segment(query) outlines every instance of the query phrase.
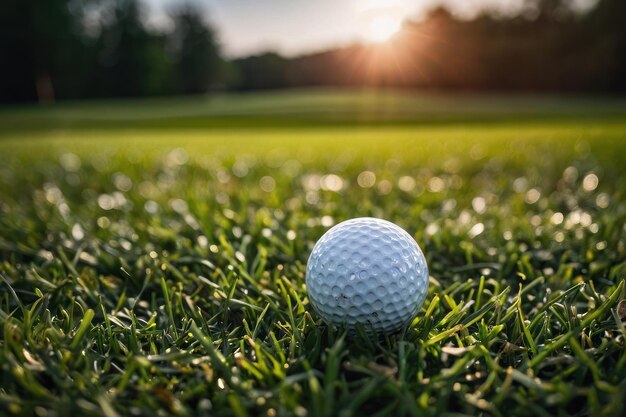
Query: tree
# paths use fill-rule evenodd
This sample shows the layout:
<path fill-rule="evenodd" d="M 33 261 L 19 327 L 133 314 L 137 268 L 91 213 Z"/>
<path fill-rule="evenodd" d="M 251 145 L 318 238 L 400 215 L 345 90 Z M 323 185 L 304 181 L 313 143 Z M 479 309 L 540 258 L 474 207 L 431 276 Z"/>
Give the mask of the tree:
<path fill-rule="evenodd" d="M 79 55 L 82 48 L 76 18 L 70 8 L 70 0 L 5 0 L 0 3 L 0 53 L 3 63 L 0 67 L 0 101 L 27 101 L 38 100 L 42 102 L 55 101 L 55 80 L 63 76 L 63 72 L 71 66 L 72 56 Z"/>
<path fill-rule="evenodd" d="M 595 9 L 590 12 L 583 22 L 588 31 L 587 36 L 594 41 L 591 57 L 599 67 L 599 83 L 612 92 L 626 92 L 626 0 L 601 0 Z"/>
<path fill-rule="evenodd" d="M 233 62 L 237 69 L 238 79 L 235 88 L 241 90 L 251 90 L 262 89 L 283 88 L 289 86 L 289 60 L 275 53 L 267 53 L 238 59 Z M 310 80 L 303 80 L 304 84 L 310 83 Z"/>
<path fill-rule="evenodd" d="M 92 95 L 103 96 L 141 96 L 167 93 L 171 65 L 168 61 L 164 51 L 165 47 L 165 37 L 147 30 L 143 21 L 143 12 L 141 4 L 138 0 L 113 0 L 107 2 L 103 15 L 109 17 L 103 19 L 96 45 L 96 61 L 90 77 L 91 82 L 88 88 L 92 90 Z"/>
<path fill-rule="evenodd" d="M 219 78 L 221 74 L 222 63 L 215 34 L 204 18 L 201 10 L 191 4 L 187 4 L 173 11 L 171 15 L 174 25 L 174 30 L 169 36 L 170 55 L 173 62 L 173 77 L 174 87 L 177 92 L 187 94 L 202 93 L 207 91 Z"/>

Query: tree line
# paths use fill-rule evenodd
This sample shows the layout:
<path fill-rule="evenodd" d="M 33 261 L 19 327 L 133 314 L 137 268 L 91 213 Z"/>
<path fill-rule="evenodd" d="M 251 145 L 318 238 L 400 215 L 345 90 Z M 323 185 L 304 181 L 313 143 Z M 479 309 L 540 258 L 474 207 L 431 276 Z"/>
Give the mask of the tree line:
<path fill-rule="evenodd" d="M 188 4 L 171 11 L 169 26 L 157 30 L 147 25 L 140 0 L 5 0 L 0 3 L 0 101 L 11 102 L 64 99 L 206 93 L 215 89 L 248 90 L 316 86 L 370 87 L 394 87 L 410 89 L 532 91 L 625 93 L 626 87 L 626 0 L 600 0 L 592 10 L 581 15 L 567 8 L 567 0 L 539 0 L 537 12 L 534 16 L 495 17 L 485 13 L 471 20 L 460 20 L 443 8 L 434 9 L 420 22 L 407 22 L 392 40 L 384 44 L 361 44 L 290 58 L 274 53 L 267 53 L 226 61 L 221 56 L 217 35 L 198 8 Z"/>
<path fill-rule="evenodd" d="M 4 0 L 0 4 L 0 56 L 2 60 L 0 67 L 0 101 L 10 102 L 31 101 L 52 101 L 56 98 L 68 99 L 202 93 L 227 79 L 224 62 L 221 58 L 215 32 L 203 17 L 203 10 L 189 4 L 181 6 L 171 11 L 169 28 L 157 30 L 147 27 L 142 3 L 137 0 Z"/>
<path fill-rule="evenodd" d="M 285 87 L 322 86 L 381 86 L 413 89 L 498 91 L 626 93 L 626 0 L 602 0 L 590 11 L 580 14 L 566 7 L 567 2 L 556 0 L 540 0 L 536 15 L 504 18 L 483 14 L 471 20 L 457 19 L 444 8 L 433 9 L 421 22 L 406 22 L 402 29 L 390 42 L 380 45 L 363 44 L 287 59 L 273 53 L 242 58 L 235 61 L 235 66 L 241 74 L 237 88 L 244 90 Z"/>

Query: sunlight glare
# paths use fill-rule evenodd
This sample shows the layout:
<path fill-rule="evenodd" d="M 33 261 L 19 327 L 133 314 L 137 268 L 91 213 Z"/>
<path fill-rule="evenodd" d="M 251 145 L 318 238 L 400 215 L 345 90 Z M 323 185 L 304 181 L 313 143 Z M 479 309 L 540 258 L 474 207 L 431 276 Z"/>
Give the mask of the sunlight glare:
<path fill-rule="evenodd" d="M 390 39 L 401 27 L 401 20 L 388 15 L 379 15 L 381 16 L 376 16 L 371 19 L 367 32 L 365 35 L 368 40 L 372 42 L 384 42 Z"/>

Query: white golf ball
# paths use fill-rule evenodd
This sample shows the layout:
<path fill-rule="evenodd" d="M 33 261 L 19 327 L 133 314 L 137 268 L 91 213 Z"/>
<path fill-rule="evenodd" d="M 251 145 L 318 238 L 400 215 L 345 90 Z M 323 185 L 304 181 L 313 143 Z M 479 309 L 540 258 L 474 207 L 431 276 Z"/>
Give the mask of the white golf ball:
<path fill-rule="evenodd" d="M 306 280 L 307 292 L 312 306 L 326 322 L 332 325 L 342 325 L 353 332 L 360 323 L 368 333 L 390 333 L 398 330 L 415 316 L 422 305 L 427 293 L 429 273 L 424 255 L 413 238 L 399 226 L 385 220 L 373 218 L 356 218 L 337 224 L 326 232 L 315 245 L 307 263 Z"/>

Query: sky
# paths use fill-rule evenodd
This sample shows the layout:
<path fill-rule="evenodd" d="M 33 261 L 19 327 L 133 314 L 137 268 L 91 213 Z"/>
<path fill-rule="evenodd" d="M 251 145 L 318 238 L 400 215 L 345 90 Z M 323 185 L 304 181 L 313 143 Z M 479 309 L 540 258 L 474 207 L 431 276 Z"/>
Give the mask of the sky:
<path fill-rule="evenodd" d="M 216 30 L 224 53 L 228 57 L 238 57 L 266 51 L 274 51 L 289 56 L 331 48 L 357 42 L 381 42 L 392 36 L 406 18 L 417 19 L 436 4 L 444 4 L 457 15 L 470 17 L 486 6 L 502 14 L 513 14 L 521 10 L 528 0 L 147 0 L 149 23 L 158 26 L 167 25 L 167 11 L 178 5 L 191 2 L 197 4 L 205 10 L 208 19 Z M 578 4 L 585 5 L 595 0 L 572 0 Z"/>

